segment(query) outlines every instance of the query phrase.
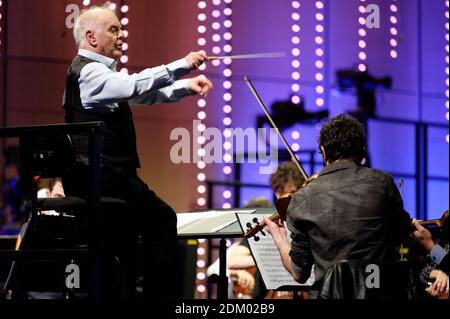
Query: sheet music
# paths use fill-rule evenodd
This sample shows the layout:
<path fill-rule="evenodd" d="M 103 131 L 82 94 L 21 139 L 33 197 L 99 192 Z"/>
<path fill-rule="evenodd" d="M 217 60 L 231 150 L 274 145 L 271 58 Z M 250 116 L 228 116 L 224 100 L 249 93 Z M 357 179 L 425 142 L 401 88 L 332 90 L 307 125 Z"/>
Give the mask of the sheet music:
<path fill-rule="evenodd" d="M 295 281 L 292 276 L 283 266 L 279 252 L 270 234 L 266 233 L 266 237 L 258 233 L 260 240 L 256 241 L 252 238 L 248 238 L 249 246 L 257 266 L 260 272 L 267 289 L 272 289 L 276 290 L 283 286 L 311 286 L 314 282 L 314 269 L 312 269 L 310 278 L 303 285 Z M 253 217 L 261 220 L 268 215 L 254 214 L 249 215 L 241 214 L 237 214 L 237 217 L 244 232 L 248 229 L 246 225 L 249 221 L 253 226 Z M 289 233 L 287 238 L 290 238 Z"/>
<path fill-rule="evenodd" d="M 177 227 L 178 233 L 188 234 L 189 233 L 214 233 L 226 227 L 236 221 L 236 213 L 244 214 L 250 214 L 256 211 L 255 210 L 235 209 L 228 210 L 219 210 L 221 211 L 214 210 L 202 212 L 183 213 L 177 214 Z"/>

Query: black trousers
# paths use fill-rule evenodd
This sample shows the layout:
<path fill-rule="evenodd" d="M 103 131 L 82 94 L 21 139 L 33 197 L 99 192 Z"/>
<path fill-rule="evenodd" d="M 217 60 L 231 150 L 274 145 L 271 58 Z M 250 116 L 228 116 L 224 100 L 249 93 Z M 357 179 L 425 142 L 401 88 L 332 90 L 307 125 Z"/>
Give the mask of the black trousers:
<path fill-rule="evenodd" d="M 101 176 L 101 186 L 102 196 L 121 198 L 129 205 L 129 210 L 118 215 L 108 216 L 108 212 L 102 212 L 104 241 L 107 247 L 118 257 L 126 284 L 127 298 L 132 299 L 136 298 L 136 255 L 137 239 L 139 235 L 143 237 L 144 257 L 144 278 L 143 295 L 144 299 L 173 299 L 179 297 L 179 293 L 176 288 L 180 280 L 177 270 L 178 247 L 176 226 L 177 218 L 173 209 L 157 196 L 137 175 L 135 170 L 127 170 L 119 168 L 108 169 L 102 167 Z M 89 180 L 88 167 L 81 165 L 72 175 L 63 179 L 66 195 L 86 196 L 90 186 L 81 182 Z"/>

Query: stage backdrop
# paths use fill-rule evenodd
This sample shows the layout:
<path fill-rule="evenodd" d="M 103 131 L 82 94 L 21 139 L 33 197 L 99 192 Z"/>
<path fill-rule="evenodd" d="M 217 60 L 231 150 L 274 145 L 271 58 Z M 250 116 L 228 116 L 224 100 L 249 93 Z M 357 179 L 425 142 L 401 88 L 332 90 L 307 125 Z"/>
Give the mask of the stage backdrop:
<path fill-rule="evenodd" d="M 341 91 L 337 85 L 336 70 L 366 68 L 377 80 L 390 75 L 393 86 L 389 89 L 380 84 L 376 88 L 376 118 L 368 121 L 369 149 L 372 166 L 392 173 L 397 181 L 404 178 L 403 195 L 407 209 L 414 217 L 439 217 L 448 205 L 448 1 L 438 0 L 305 1 L 272 0 L 218 1 L 171 0 L 167 1 L 122 0 L 116 1 L 118 13 L 128 33 L 127 61 L 122 66 L 133 72 L 170 62 L 184 56 L 191 51 L 202 49 L 209 55 L 237 54 L 271 52 L 287 52 L 283 58 L 225 61 L 218 64 L 209 63 L 202 72 L 213 80 L 216 88 L 204 101 L 193 96 L 173 105 L 137 106 L 133 108 L 142 167 L 139 174 L 164 199 L 178 211 L 206 208 L 205 180 L 214 179 L 233 181 L 237 166 L 221 163 L 203 166 L 196 163 L 174 164 L 170 158 L 170 149 L 176 143 L 169 138 L 175 128 L 185 127 L 193 137 L 193 120 L 202 120 L 206 127 L 254 129 L 261 110 L 243 81 L 243 75 L 249 75 L 268 107 L 278 100 L 301 99 L 308 112 L 328 110 L 330 115 L 354 110 L 356 106 L 355 90 Z M 6 96 L 4 124 L 8 126 L 64 122 L 61 102 L 67 68 L 76 51 L 68 19 L 74 4 L 81 8 L 89 1 L 61 0 L 5 0 L 7 23 L 0 32 L 7 32 L 7 41 L 0 44 L 7 48 L 7 65 L 2 94 Z M 289 141 L 300 151 L 315 150 L 319 124 L 295 124 L 284 131 Z M 269 176 L 260 174 L 258 163 L 243 163 L 241 167 L 241 182 L 267 184 Z M 215 191 L 213 207 L 233 206 L 234 189 L 220 186 Z M 272 197 L 270 190 L 247 188 L 241 192 L 240 206 L 255 196 Z M 426 175 L 420 180 L 416 178 L 418 167 L 417 154 L 425 158 Z M 416 139 L 416 122 L 429 123 L 423 139 Z M 367 26 L 369 14 L 379 12 L 379 25 Z M 321 166 L 320 158 L 315 154 L 315 166 L 305 165 L 306 170 L 318 171 Z M 259 140 L 248 141 L 248 152 L 256 151 Z M 416 205 L 417 195 L 424 191 L 421 207 Z M 366 6 L 371 4 L 380 10 L 366 13 Z M 302 153 L 302 159 L 310 159 Z"/>

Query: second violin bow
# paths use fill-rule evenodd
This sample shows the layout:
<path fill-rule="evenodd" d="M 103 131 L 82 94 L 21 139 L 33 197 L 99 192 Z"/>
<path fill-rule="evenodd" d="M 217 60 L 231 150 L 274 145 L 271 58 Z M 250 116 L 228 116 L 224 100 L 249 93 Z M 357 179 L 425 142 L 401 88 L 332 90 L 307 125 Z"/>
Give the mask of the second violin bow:
<path fill-rule="evenodd" d="M 266 53 L 262 53 L 244 54 L 240 55 L 220 56 L 208 56 L 208 61 L 214 60 L 231 59 L 248 59 L 269 58 L 279 58 L 286 57 L 286 52 L 270 52 Z"/>

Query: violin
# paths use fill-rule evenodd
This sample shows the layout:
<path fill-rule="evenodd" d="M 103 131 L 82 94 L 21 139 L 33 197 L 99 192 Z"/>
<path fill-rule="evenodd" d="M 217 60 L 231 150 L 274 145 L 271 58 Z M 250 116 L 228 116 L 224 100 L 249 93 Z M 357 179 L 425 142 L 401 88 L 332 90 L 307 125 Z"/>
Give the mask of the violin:
<path fill-rule="evenodd" d="M 306 186 L 310 181 L 316 178 L 318 174 L 315 174 L 309 177 L 284 137 L 273 120 L 271 116 L 259 95 L 248 77 L 244 76 L 245 81 L 261 107 L 272 126 L 281 139 L 283 143 L 290 155 L 292 159 L 298 168 L 301 174 L 304 178 L 305 182 L 302 187 Z M 277 212 L 269 216 L 268 219 L 274 222 L 280 220 L 285 221 L 288 206 L 292 197 L 292 193 L 287 193 L 281 195 L 276 201 L 275 205 Z M 259 237 L 255 236 L 260 231 L 265 237 L 265 233 L 262 231 L 266 225 L 264 220 L 260 222 L 255 218 L 253 221 L 255 224 L 253 227 L 250 222 L 245 226 L 249 227 L 244 235 L 245 238 L 249 238 L 254 236 L 255 241 L 259 241 Z"/>
<path fill-rule="evenodd" d="M 449 210 L 445 211 L 447 212 L 444 212 L 440 219 L 426 220 L 418 220 L 419 224 L 425 227 L 431 226 L 435 226 L 440 228 L 447 224 L 449 221 Z"/>
<path fill-rule="evenodd" d="M 268 217 L 266 218 L 272 222 L 276 222 L 279 220 L 286 221 L 287 209 L 295 191 L 294 192 L 282 194 L 276 201 L 275 206 L 277 211 Z M 260 231 L 264 236 L 265 234 L 263 231 L 266 225 L 266 221 L 264 220 L 260 222 L 255 218 L 253 221 L 256 224 L 253 226 L 249 223 L 247 223 L 247 230 L 243 237 L 247 238 L 254 237 L 254 241 L 259 241 L 259 237 L 255 235 Z M 318 177 L 318 173 L 315 173 L 304 182 L 300 188 L 302 188 L 309 184 L 310 182 Z"/>

